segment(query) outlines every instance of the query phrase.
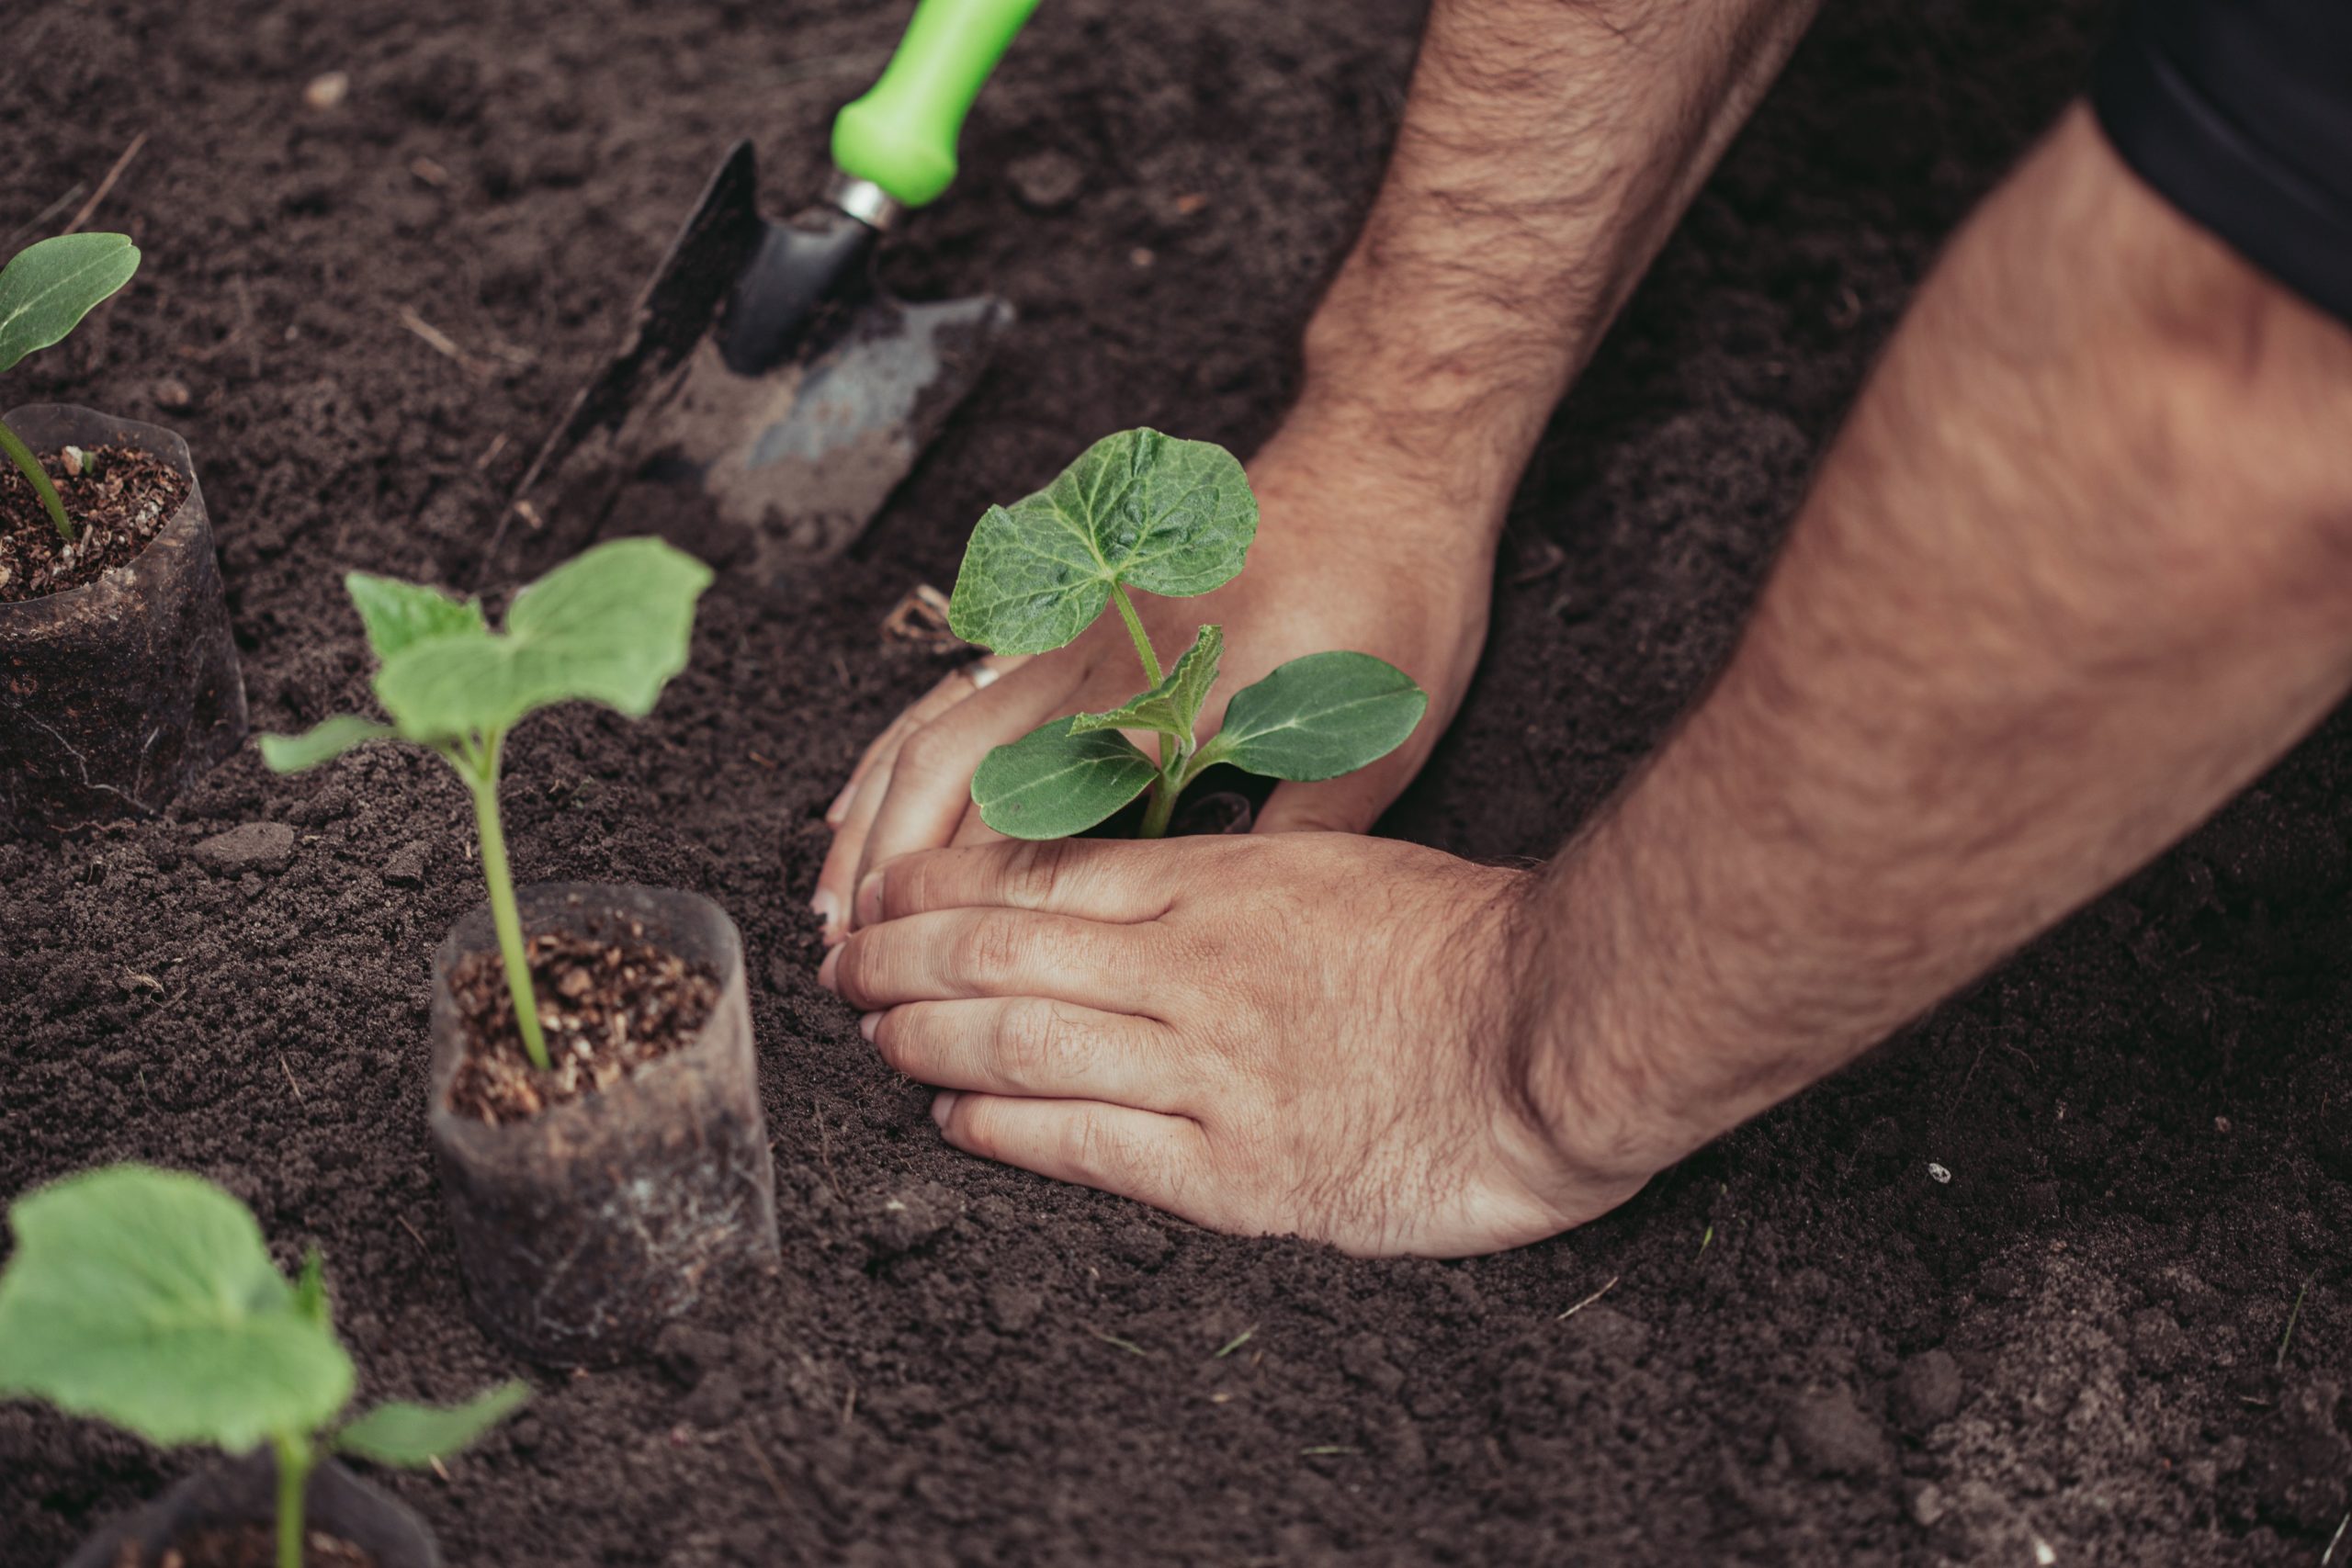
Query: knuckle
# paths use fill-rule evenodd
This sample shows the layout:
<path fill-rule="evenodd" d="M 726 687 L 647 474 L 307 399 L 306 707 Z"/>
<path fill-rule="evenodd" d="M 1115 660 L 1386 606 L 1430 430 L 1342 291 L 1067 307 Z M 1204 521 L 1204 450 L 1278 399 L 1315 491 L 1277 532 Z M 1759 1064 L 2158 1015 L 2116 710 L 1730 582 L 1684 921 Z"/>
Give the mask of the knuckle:
<path fill-rule="evenodd" d="M 1022 998 L 1008 1007 L 1002 1018 L 998 1045 L 1005 1070 L 1016 1082 L 1032 1087 L 1073 1081 L 1085 1076 L 1094 1054 L 1091 1032 L 1059 1004 L 1046 998 Z"/>
<path fill-rule="evenodd" d="M 1043 908 L 1050 904 L 1064 885 L 1069 852 L 1066 841 L 1046 840 L 1026 843 L 1012 856 L 1007 872 L 1005 891 L 1009 901 L 1033 908 Z"/>
<path fill-rule="evenodd" d="M 1100 1112 L 1085 1111 L 1070 1116 L 1060 1132 L 1059 1161 L 1079 1180 L 1098 1184 L 1132 1169 L 1136 1156 L 1129 1140 L 1118 1133 Z"/>
<path fill-rule="evenodd" d="M 952 749 L 952 739 L 937 724 L 926 724 L 911 732 L 900 743 L 894 764 L 894 772 L 919 782 L 935 776 L 947 763 L 947 754 Z"/>
<path fill-rule="evenodd" d="M 1030 935 L 1019 923 L 993 916 L 978 920 L 956 941 L 954 956 L 960 974 L 975 979 L 986 980 L 1012 974 L 1030 952 Z"/>

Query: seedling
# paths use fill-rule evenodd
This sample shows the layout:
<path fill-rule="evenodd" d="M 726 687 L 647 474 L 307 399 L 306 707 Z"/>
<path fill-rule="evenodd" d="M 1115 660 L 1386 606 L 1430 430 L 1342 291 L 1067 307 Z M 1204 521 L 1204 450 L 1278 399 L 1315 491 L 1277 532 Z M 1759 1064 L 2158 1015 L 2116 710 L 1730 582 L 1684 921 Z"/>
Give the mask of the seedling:
<path fill-rule="evenodd" d="M 30 245 L 0 268 L 0 373 L 6 373 L 29 354 L 55 344 L 70 333 L 89 310 L 127 284 L 140 264 L 140 253 L 128 237 L 118 232 L 60 235 Z M 63 543 L 73 544 L 77 533 L 53 484 L 28 446 L 0 422 L 0 450 L 30 482 Z"/>
<path fill-rule="evenodd" d="M 1043 840 L 1091 829 L 1149 789 L 1140 837 L 1163 836 L 1183 789 L 1218 762 L 1283 781 L 1337 778 L 1385 756 L 1411 735 L 1429 699 L 1403 671 L 1367 653 L 1332 651 L 1295 659 L 1231 697 L 1219 732 L 1202 744 L 1195 724 L 1216 678 L 1224 647 L 1222 628 L 1209 624 L 1165 672 L 1127 592 L 1130 587 L 1167 596 L 1197 596 L 1238 574 L 1257 527 L 1258 510 L 1240 465 L 1224 447 L 1136 428 L 1099 440 L 1045 490 L 1008 507 L 991 506 L 975 528 L 950 602 L 950 626 L 960 637 L 1001 654 L 1046 652 L 1067 645 L 1114 604 L 1135 645 L 1147 690 L 1114 709 L 1055 719 L 989 754 L 975 773 L 971 793 L 985 823 L 1010 837 Z M 1156 762 L 1121 731 L 1155 732 L 1160 755 Z"/>
<path fill-rule="evenodd" d="M 345 578 L 379 664 L 372 686 L 391 724 L 351 715 L 330 717 L 300 737 L 263 736 L 259 743 L 266 764 L 282 773 L 310 768 L 370 741 L 400 740 L 427 748 L 447 760 L 468 788 L 475 807 L 485 883 L 522 1043 L 533 1065 L 543 1073 L 550 1067 L 530 977 L 497 803 L 502 744 L 515 723 L 540 708 L 573 699 L 595 702 L 635 718 L 649 713 L 667 682 L 685 665 L 695 602 L 713 576 L 701 562 L 654 538 L 633 538 L 601 544 L 516 593 L 501 633 L 491 631 L 478 600 L 458 600 L 432 588 L 358 572 Z"/>
<path fill-rule="evenodd" d="M 320 1255 L 313 1248 L 294 1282 L 277 1270 L 254 1216 L 227 1191 L 191 1175 L 123 1164 L 70 1177 L 17 1200 L 7 1211 L 16 1251 L 0 1280 L 0 1396 L 37 1397 L 72 1414 L 102 1418 L 164 1447 L 207 1444 L 238 1453 L 269 1443 L 277 1462 L 277 1568 L 301 1568 L 307 1480 L 322 1458 L 335 1451 L 397 1467 L 420 1468 L 461 1450 L 528 1399 L 527 1386 L 511 1382 L 451 1409 L 393 1402 L 338 1424 L 354 1387 L 354 1366 L 333 1331 Z"/>

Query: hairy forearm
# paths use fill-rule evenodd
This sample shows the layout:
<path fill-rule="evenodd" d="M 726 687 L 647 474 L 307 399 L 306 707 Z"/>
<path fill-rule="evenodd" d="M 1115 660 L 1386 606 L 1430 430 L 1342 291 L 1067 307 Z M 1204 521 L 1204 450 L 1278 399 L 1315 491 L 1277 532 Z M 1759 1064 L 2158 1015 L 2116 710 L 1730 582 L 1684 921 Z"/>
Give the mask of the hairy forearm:
<path fill-rule="evenodd" d="M 1541 997 L 1527 1016 L 1531 1084 L 1547 1115 L 1611 1129 L 1621 1158 L 1654 1168 L 1849 1059 L 2154 854 L 2293 743 L 2352 683 L 2352 334 L 2269 284 L 2135 183 L 2078 110 L 1972 222 L 1926 288 L 1826 462 L 1745 637 L 1721 680 L 1649 768 L 1555 864 L 1532 905 L 1525 952 Z"/>
<path fill-rule="evenodd" d="M 1385 465 L 1407 467 L 1457 492 L 1467 487 L 1496 518 L 1551 411 L 1809 20 L 1817 0 L 1435 0 L 1390 167 L 1363 234 L 1309 327 L 1306 344 L 1307 378 L 1298 414 L 1376 446 Z"/>

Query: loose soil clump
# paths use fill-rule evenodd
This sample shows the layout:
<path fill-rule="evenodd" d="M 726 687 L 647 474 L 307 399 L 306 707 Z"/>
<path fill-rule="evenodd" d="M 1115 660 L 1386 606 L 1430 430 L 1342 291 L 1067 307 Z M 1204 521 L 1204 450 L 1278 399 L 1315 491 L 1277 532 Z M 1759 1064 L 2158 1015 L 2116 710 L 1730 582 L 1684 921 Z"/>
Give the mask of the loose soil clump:
<path fill-rule="evenodd" d="M 96 581 L 108 570 L 131 563 L 172 518 L 190 490 L 186 476 L 165 460 L 126 444 L 85 450 L 75 460 L 58 451 L 40 455 L 77 535 L 71 544 L 62 539 L 33 486 L 13 464 L 0 462 L 0 602 L 21 602 L 71 590 Z"/>
<path fill-rule="evenodd" d="M 693 964 L 643 941 L 643 926 L 631 922 L 627 941 L 554 931 L 531 936 L 526 949 L 552 1070 L 541 1074 L 525 1054 L 503 964 L 496 952 L 469 954 L 459 962 L 449 982 L 465 1026 L 467 1052 L 451 1083 L 450 1109 L 493 1125 L 520 1120 L 617 1085 L 634 1069 L 693 1043 L 718 998 L 719 978 L 707 964 Z"/>

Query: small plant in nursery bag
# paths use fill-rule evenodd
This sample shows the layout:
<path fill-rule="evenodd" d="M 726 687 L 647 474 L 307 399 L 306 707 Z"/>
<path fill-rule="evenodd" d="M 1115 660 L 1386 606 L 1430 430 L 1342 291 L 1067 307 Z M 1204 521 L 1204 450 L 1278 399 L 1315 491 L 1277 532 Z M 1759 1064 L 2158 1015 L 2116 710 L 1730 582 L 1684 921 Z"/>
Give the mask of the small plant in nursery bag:
<path fill-rule="evenodd" d="M 331 717 L 300 737 L 264 736 L 259 742 L 266 764 L 281 773 L 306 769 L 370 741 L 397 740 L 423 746 L 447 760 L 469 790 L 475 807 L 488 897 L 522 1045 L 539 1073 L 550 1070 L 497 807 L 501 753 L 507 733 L 526 715 L 560 702 L 587 699 L 633 717 L 648 714 L 669 680 L 685 666 L 696 599 L 713 579 L 704 564 L 656 539 L 635 537 L 597 546 L 516 593 L 501 631 L 492 631 L 478 601 L 456 599 L 432 588 L 359 572 L 345 579 L 379 665 L 372 687 L 390 724 L 352 715 Z"/>
<path fill-rule="evenodd" d="M 111 233 L 62 235 L 36 243 L 0 267 L 0 373 L 6 373 L 32 352 L 53 345 L 71 333 L 87 312 L 125 285 L 140 265 L 140 253 L 126 235 Z M 72 544 L 77 534 L 54 485 L 29 447 L 4 423 L 0 423 L 0 450 L 31 485 L 62 540 Z"/>
<path fill-rule="evenodd" d="M 7 1212 L 16 1250 L 0 1280 L 0 1396 L 37 1397 L 73 1414 L 100 1417 L 162 1446 L 211 1445 L 234 1453 L 269 1444 L 277 1464 L 277 1565 L 300 1568 L 307 1481 L 322 1456 L 339 1452 L 393 1466 L 422 1467 L 460 1451 L 527 1399 L 527 1386 L 511 1382 L 452 1409 L 390 1402 L 347 1422 L 338 1420 L 354 1390 L 354 1366 L 333 1331 L 319 1253 L 311 1251 L 296 1281 L 277 1271 L 253 1213 L 225 1190 L 193 1176 L 127 1164 L 70 1177 L 17 1200 Z"/>
<path fill-rule="evenodd" d="M 1396 667 L 1363 652 L 1327 651 L 1293 660 L 1230 697 L 1219 732 L 1203 743 L 1195 731 L 1225 651 L 1221 627 L 1209 624 L 1165 671 L 1126 591 L 1185 597 L 1208 592 L 1238 574 L 1257 528 L 1258 510 L 1239 462 L 1222 447 L 1138 428 L 1102 438 L 1043 491 L 1008 507 L 991 506 L 975 529 L 950 602 L 950 626 L 960 637 L 1001 654 L 1046 652 L 1070 644 L 1109 606 L 1116 606 L 1134 642 L 1146 690 L 1114 709 L 1055 719 L 985 758 L 970 790 L 985 823 L 1008 836 L 1039 840 L 1084 832 L 1149 790 L 1140 836 L 1164 835 L 1181 793 L 1204 772 L 1219 763 L 1288 782 L 1330 779 L 1370 764 L 1405 741 L 1426 711 L 1428 696 Z M 1157 761 L 1127 739 L 1122 730 L 1152 731 L 1159 739 Z"/>

